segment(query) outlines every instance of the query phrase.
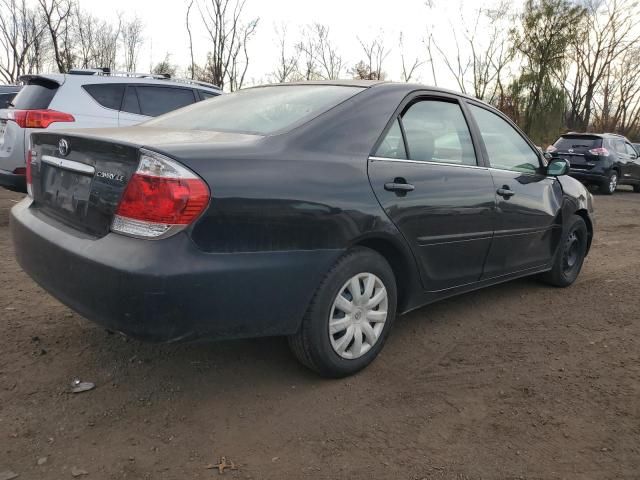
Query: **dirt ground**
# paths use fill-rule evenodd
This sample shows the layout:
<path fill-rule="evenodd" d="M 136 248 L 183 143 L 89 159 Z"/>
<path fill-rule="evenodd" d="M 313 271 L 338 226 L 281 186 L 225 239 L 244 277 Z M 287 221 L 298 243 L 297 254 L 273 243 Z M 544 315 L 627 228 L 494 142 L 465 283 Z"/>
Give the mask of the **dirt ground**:
<path fill-rule="evenodd" d="M 296 363 L 281 338 L 198 345 L 167 346 L 142 344 L 108 333 L 65 308 L 35 285 L 15 264 L 8 229 L 8 210 L 21 196 L 4 191 L 0 193 L 0 476 L 10 470 L 23 479 L 143 479 L 251 478 L 256 479 L 639 479 L 640 471 L 640 195 L 622 189 L 613 197 L 596 196 L 598 226 L 595 243 L 577 284 L 566 290 L 552 289 L 529 278 L 466 295 L 415 311 L 399 320 L 383 352 L 371 367 L 351 379 L 323 381 Z M 67 394 L 70 383 L 75 377 L 98 384 L 94 390 L 79 394 Z M 238 469 L 221 473 L 206 467 L 225 455 Z"/>

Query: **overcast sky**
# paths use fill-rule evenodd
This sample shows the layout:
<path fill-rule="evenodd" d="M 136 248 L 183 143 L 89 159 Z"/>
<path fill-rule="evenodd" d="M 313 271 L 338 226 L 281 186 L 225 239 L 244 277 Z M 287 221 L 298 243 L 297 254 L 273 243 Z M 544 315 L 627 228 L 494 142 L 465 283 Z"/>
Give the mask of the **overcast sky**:
<path fill-rule="evenodd" d="M 329 26 L 331 36 L 350 68 L 362 57 L 358 38 L 369 39 L 381 33 L 392 51 L 384 67 L 390 79 L 399 81 L 401 72 L 398 44 L 400 31 L 404 32 L 406 55 L 411 62 L 416 55 L 425 56 L 424 40 L 430 28 L 442 47 L 453 55 L 455 51 L 451 23 L 459 24 L 461 15 L 472 26 L 477 8 L 495 5 L 493 0 L 432 0 L 436 8 L 430 11 L 425 5 L 425 0 L 324 0 L 318 1 L 296 0 L 246 0 L 245 19 L 259 17 L 259 26 L 250 46 L 249 80 L 258 83 L 265 81 L 277 62 L 278 49 L 275 27 L 286 24 L 292 44 L 304 25 L 316 22 Z M 138 60 L 137 70 L 148 71 L 151 62 L 156 63 L 162 60 L 167 52 L 171 55 L 171 61 L 185 68 L 189 63 L 188 40 L 185 22 L 187 0 L 79 0 L 82 7 L 97 16 L 115 20 L 118 11 L 129 17 L 137 14 L 145 24 L 145 44 Z M 203 64 L 209 47 L 205 31 L 202 27 L 199 12 L 194 7 L 192 14 L 196 62 Z M 440 61 L 437 65 L 440 86 L 455 88 L 453 80 L 444 70 Z M 424 83 L 433 83 L 429 68 L 425 65 L 420 69 L 418 80 Z"/>

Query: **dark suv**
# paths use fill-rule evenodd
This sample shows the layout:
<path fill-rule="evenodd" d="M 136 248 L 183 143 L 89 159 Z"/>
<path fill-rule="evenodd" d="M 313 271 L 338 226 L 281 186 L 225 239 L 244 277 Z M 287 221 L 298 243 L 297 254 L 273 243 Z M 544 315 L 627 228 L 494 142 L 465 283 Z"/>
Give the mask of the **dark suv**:
<path fill-rule="evenodd" d="M 617 134 L 568 133 L 560 137 L 553 145 L 548 147 L 547 152 L 554 158 L 563 158 L 568 160 L 571 166 L 570 175 L 586 184 L 597 185 L 602 193 L 610 195 L 614 193 L 618 185 L 624 184 L 633 186 L 635 192 L 640 193 L 640 162 L 637 151 L 625 137 Z"/>

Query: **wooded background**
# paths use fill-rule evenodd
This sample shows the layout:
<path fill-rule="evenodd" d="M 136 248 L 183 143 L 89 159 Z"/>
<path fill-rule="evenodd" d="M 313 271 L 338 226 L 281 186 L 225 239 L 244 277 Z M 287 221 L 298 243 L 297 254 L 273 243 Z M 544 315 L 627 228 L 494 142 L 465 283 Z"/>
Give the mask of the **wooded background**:
<path fill-rule="evenodd" d="M 450 20 L 455 42 L 443 44 L 426 25 L 418 56 L 408 56 L 403 33 L 392 46 L 383 34 L 370 38 L 353 37 L 361 49 L 360 59 L 346 59 L 333 39 L 328 25 L 313 23 L 293 31 L 286 25 L 275 26 L 278 42 L 273 51 L 273 69 L 263 73 L 262 82 L 349 78 L 416 81 L 419 68 L 428 72 L 422 82 L 436 85 L 444 79 L 453 80 L 460 91 L 491 103 L 513 118 L 534 141 L 544 147 L 565 131 L 591 131 L 620 133 L 640 142 L 640 6 L 637 0 L 526 0 L 516 5 L 509 1 L 486 8 L 478 8 L 471 24 L 463 18 Z M 65 72 L 72 68 L 108 67 L 113 70 L 138 71 L 140 50 L 146 40 L 144 22 L 139 18 L 120 14 L 115 22 L 103 21 L 82 8 L 80 0 L 0 0 L 0 82 L 17 83 L 21 75 L 50 72 Z M 183 20 L 189 37 L 184 40 L 190 59 L 189 65 L 174 65 L 168 54 L 162 62 L 148 66 L 153 73 L 168 73 L 210 82 L 232 92 L 247 85 L 247 70 L 251 60 L 251 41 L 261 21 L 246 15 L 246 0 L 187 0 Z M 206 58 L 194 58 L 193 26 L 197 23 L 206 31 L 208 44 Z M 397 79 L 384 69 L 393 55 L 400 60 L 401 71 Z M 434 0 L 425 1 L 425 15 L 437 10 Z"/>

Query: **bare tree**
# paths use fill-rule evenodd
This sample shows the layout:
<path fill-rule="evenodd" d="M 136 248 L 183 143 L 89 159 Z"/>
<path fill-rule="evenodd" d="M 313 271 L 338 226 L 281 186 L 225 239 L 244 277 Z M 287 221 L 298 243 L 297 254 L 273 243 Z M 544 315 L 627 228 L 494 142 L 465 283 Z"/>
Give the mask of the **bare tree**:
<path fill-rule="evenodd" d="M 40 20 L 37 14 L 27 6 L 25 0 L 0 0 L 0 78 L 9 83 L 15 83 L 21 75 L 35 71 L 41 64 L 41 59 L 44 25 Z"/>
<path fill-rule="evenodd" d="M 228 84 L 232 90 L 238 88 L 242 85 L 248 66 L 249 61 L 247 43 L 254 34 L 258 23 L 258 19 L 254 19 L 246 23 L 242 22 L 242 18 L 246 0 L 207 0 L 204 7 L 199 6 L 202 22 L 209 36 L 211 49 L 208 54 L 207 64 L 205 68 L 207 80 L 222 88 Z"/>
<path fill-rule="evenodd" d="M 593 122 L 593 128 L 599 131 L 607 131 L 618 132 L 628 136 L 640 135 L 640 56 L 640 48 L 636 47 L 626 51 L 605 73 L 598 92 L 594 96 L 592 108 Z"/>
<path fill-rule="evenodd" d="M 190 22 L 190 12 L 193 6 L 194 0 L 190 0 L 190 2 L 187 8 L 186 15 L 186 26 L 188 34 L 189 40 L 189 47 L 191 64 L 189 69 L 190 73 L 190 76 L 193 80 L 195 77 L 195 64 L 193 47 L 193 43 L 191 27 Z"/>
<path fill-rule="evenodd" d="M 402 31 L 399 37 L 399 44 L 402 72 L 401 77 L 403 81 L 408 83 L 412 80 L 417 69 L 425 63 L 418 58 L 417 56 L 411 64 L 407 64 L 405 57 L 404 48 L 404 39 Z"/>
<path fill-rule="evenodd" d="M 300 55 L 300 51 L 298 48 L 294 48 L 294 54 L 288 54 L 287 43 L 287 36 L 288 30 L 286 25 L 281 25 L 280 27 L 276 27 L 275 30 L 278 37 L 278 44 L 279 50 L 278 63 L 272 75 L 274 80 L 279 83 L 283 83 L 292 80 L 298 71 L 298 60 Z"/>
<path fill-rule="evenodd" d="M 316 49 L 317 43 L 314 36 L 311 33 L 311 29 L 307 25 L 302 32 L 302 36 L 300 40 L 295 46 L 298 58 L 302 60 L 299 64 L 298 75 L 302 80 L 312 80 L 320 78 L 319 68 L 317 64 L 317 54 Z"/>
<path fill-rule="evenodd" d="M 77 5 L 74 10 L 75 22 L 75 48 L 77 52 L 78 61 L 78 65 L 83 68 L 91 68 L 100 67 L 114 69 L 116 68 L 117 47 L 122 21 L 121 16 L 118 17 L 118 21 L 115 26 L 88 13 L 83 12 Z"/>
<path fill-rule="evenodd" d="M 334 80 L 339 78 L 344 66 L 343 58 L 339 54 L 337 50 L 337 46 L 332 42 L 329 36 L 330 31 L 327 26 L 316 23 L 313 26 L 314 33 L 315 31 L 317 60 L 321 76 L 327 80 Z"/>
<path fill-rule="evenodd" d="M 383 71 L 383 63 L 391 51 L 386 49 L 382 35 L 368 41 L 364 41 L 358 38 L 365 59 L 357 65 L 355 71 L 355 76 L 360 79 L 375 80 L 380 80 L 384 79 L 385 75 Z"/>
<path fill-rule="evenodd" d="M 503 77 L 506 67 L 513 59 L 513 50 L 510 43 L 509 30 L 514 18 L 510 2 L 504 0 L 493 9 L 480 8 L 474 12 L 475 20 L 472 25 L 468 26 L 463 16 L 457 27 L 451 22 L 451 30 L 453 37 L 453 44 L 446 49 L 439 45 L 432 34 L 428 38 L 427 48 L 432 60 L 432 47 L 436 50 L 440 58 L 455 81 L 461 92 L 471 94 L 490 103 L 494 103 L 504 90 Z M 433 74 L 435 79 L 435 71 L 431 60 Z M 456 51 L 452 55 L 451 50 Z"/>
<path fill-rule="evenodd" d="M 567 86 L 570 107 L 568 117 L 569 128 L 587 129 L 590 124 L 595 97 L 602 81 L 611 70 L 617 60 L 625 56 L 627 51 L 640 42 L 640 33 L 637 29 L 637 20 L 640 16 L 640 8 L 636 0 L 587 0 L 585 4 L 587 12 L 583 27 L 573 39 L 574 74 Z"/>
<path fill-rule="evenodd" d="M 123 21 L 121 29 L 121 40 L 124 52 L 124 69 L 128 71 L 135 71 L 139 52 L 144 42 L 143 33 L 144 27 L 141 19 L 136 16 L 134 18 L 128 21 Z"/>
<path fill-rule="evenodd" d="M 249 60 L 248 45 L 249 41 L 254 34 L 258 24 L 258 19 L 254 19 L 241 28 L 240 37 L 241 40 L 237 43 L 236 47 L 231 56 L 231 67 L 228 76 L 228 82 L 231 92 L 241 89 L 244 83 L 249 64 Z"/>
<path fill-rule="evenodd" d="M 438 85 L 435 67 L 433 51 L 434 45 L 434 41 L 433 34 L 430 32 L 426 39 L 422 40 L 425 45 L 428 58 L 428 62 L 431 68 L 432 77 L 434 85 L 436 86 Z M 431 5 L 428 2 L 427 5 Z"/>
<path fill-rule="evenodd" d="M 73 0 L 38 0 L 46 27 L 49 34 L 54 55 L 54 59 L 59 71 L 63 73 L 72 68 L 74 64 L 73 43 L 73 27 L 72 23 L 74 3 Z"/>

